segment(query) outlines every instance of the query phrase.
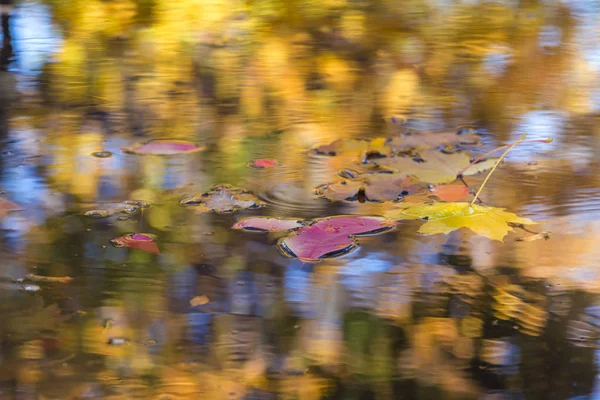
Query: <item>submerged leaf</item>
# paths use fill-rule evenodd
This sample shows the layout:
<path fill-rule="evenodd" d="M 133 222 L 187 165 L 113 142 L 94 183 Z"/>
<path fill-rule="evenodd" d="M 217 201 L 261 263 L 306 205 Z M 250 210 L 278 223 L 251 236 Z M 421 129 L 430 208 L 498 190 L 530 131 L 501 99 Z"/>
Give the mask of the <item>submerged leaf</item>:
<path fill-rule="evenodd" d="M 368 177 L 363 179 L 351 180 L 346 179 L 320 186 L 316 190 L 317 195 L 333 201 L 358 201 L 362 203 L 366 201 L 377 202 L 397 200 L 400 197 L 405 196 L 419 192 L 422 188 L 415 179 L 409 176 L 397 174 L 360 174 L 357 178 Z"/>
<path fill-rule="evenodd" d="M 460 228 L 468 228 L 477 234 L 495 240 L 502 241 L 505 235 L 514 229 L 508 223 L 525 224 L 534 224 L 534 222 L 526 218 L 522 218 L 501 208 L 484 206 L 462 202 L 451 202 L 447 203 L 435 203 L 431 204 L 423 203 L 391 211 L 385 214 L 394 220 L 412 220 L 419 219 L 428 221 L 421 226 L 418 232 L 427 235 L 444 233 L 444 235 Z"/>
<path fill-rule="evenodd" d="M 254 168 L 264 169 L 273 168 L 278 166 L 278 161 L 274 159 L 262 158 L 264 159 L 257 159 L 250 162 L 249 165 L 250 166 Z"/>
<path fill-rule="evenodd" d="M 155 241 L 155 236 L 150 234 L 140 233 L 133 233 L 124 235 L 111 240 L 111 244 L 116 247 L 124 247 L 131 248 L 143 251 L 154 254 L 160 254 L 159 249 Z"/>
<path fill-rule="evenodd" d="M 223 214 L 228 213 L 232 213 L 242 209 L 253 209 L 263 207 L 264 203 L 262 202 L 245 189 L 236 188 L 226 184 L 214 185 L 208 192 L 189 195 L 180 200 L 180 205 L 185 206 L 191 206 L 195 208 L 197 213 L 202 213 L 210 211 Z"/>
<path fill-rule="evenodd" d="M 418 149 L 436 148 L 442 146 L 452 147 L 461 146 L 467 146 L 471 147 L 480 145 L 481 141 L 480 136 L 470 132 L 462 133 L 459 131 L 458 133 L 452 132 L 424 132 L 420 133 L 410 132 L 394 136 L 389 139 L 386 144 L 393 152 L 397 152 Z"/>
<path fill-rule="evenodd" d="M 419 181 L 423 182 L 436 184 L 441 183 L 449 183 L 455 181 L 459 173 L 470 164 L 470 158 L 468 153 L 462 152 L 457 152 L 449 154 L 431 150 L 427 150 L 419 153 L 420 158 L 402 157 L 397 156 L 385 158 L 377 161 L 378 166 L 392 171 L 415 176 Z M 475 164 L 466 171 L 463 175 L 474 175 L 485 170 L 492 168 L 497 159 L 487 159 Z"/>
<path fill-rule="evenodd" d="M 354 236 L 380 233 L 392 229 L 395 224 L 389 219 L 371 216 L 337 216 L 318 220 L 312 225 L 298 229 L 289 236 L 279 241 L 279 248 L 286 254 L 304 261 L 317 261 L 323 258 L 338 256 L 346 253 L 357 247 Z"/>
<path fill-rule="evenodd" d="M 9 212 L 22 210 L 22 207 L 21 207 L 17 204 L 10 201 L 4 198 L 0 198 L 0 217 L 2 217 L 6 216 Z"/>
<path fill-rule="evenodd" d="M 232 228 L 246 231 L 263 232 L 278 232 L 290 230 L 304 226 L 305 224 L 302 220 L 294 219 L 285 219 L 269 217 L 250 217 L 241 219 L 232 226 Z"/>
<path fill-rule="evenodd" d="M 205 149 L 204 146 L 199 146 L 191 142 L 179 140 L 154 140 L 144 144 L 136 144 L 130 147 L 125 147 L 121 149 L 123 152 L 128 153 L 142 155 L 174 155 L 190 153 L 201 151 Z"/>

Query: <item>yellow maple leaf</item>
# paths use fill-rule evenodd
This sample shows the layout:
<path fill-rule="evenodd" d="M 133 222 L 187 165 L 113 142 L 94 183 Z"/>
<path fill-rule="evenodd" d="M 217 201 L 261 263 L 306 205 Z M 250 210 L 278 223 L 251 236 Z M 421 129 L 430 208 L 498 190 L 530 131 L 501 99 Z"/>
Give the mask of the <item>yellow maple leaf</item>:
<path fill-rule="evenodd" d="M 515 214 L 500 208 L 470 204 L 466 202 L 448 202 L 446 203 L 422 203 L 387 212 L 385 216 L 397 220 L 411 220 L 420 219 L 428 221 L 420 227 L 418 232 L 425 235 L 430 235 L 442 233 L 446 234 L 461 228 L 467 228 L 477 234 L 494 240 L 503 241 L 504 235 L 513 230 L 509 223 L 522 224 L 535 224 L 531 219 L 519 217 Z"/>

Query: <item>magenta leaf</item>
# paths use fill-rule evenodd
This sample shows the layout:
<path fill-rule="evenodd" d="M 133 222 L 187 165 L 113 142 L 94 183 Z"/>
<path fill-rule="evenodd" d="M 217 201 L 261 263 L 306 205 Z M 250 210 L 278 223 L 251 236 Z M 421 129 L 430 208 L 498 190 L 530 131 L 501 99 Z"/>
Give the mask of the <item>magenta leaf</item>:
<path fill-rule="evenodd" d="M 134 233 L 121 236 L 111 240 L 111 244 L 116 247 L 124 247 L 131 248 L 143 251 L 154 254 L 160 254 L 159 249 L 155 241 L 155 236 L 150 234 L 140 233 Z"/>
<path fill-rule="evenodd" d="M 268 217 L 250 217 L 241 219 L 232 226 L 232 228 L 246 231 L 263 232 L 280 232 L 290 230 L 301 227 L 305 225 L 303 221 L 296 219 L 284 219 Z"/>
<path fill-rule="evenodd" d="M 312 225 L 301 228 L 279 241 L 279 248 L 284 254 L 305 261 L 318 261 L 323 258 L 339 256 L 352 250 L 358 246 L 355 236 L 381 233 L 391 229 L 396 225 L 390 220 L 382 217 L 366 216 L 336 216 L 317 220 Z"/>
<path fill-rule="evenodd" d="M 154 140 L 144 144 L 136 144 L 130 147 L 126 147 L 121 149 L 123 152 L 141 155 L 174 155 L 190 153 L 200 151 L 205 149 L 204 146 L 199 146 L 194 143 L 180 140 Z"/>
<path fill-rule="evenodd" d="M 273 168 L 278 166 L 278 161 L 274 159 L 262 158 L 264 159 L 257 159 L 250 162 L 249 165 L 250 166 L 254 168 L 263 169 Z"/>

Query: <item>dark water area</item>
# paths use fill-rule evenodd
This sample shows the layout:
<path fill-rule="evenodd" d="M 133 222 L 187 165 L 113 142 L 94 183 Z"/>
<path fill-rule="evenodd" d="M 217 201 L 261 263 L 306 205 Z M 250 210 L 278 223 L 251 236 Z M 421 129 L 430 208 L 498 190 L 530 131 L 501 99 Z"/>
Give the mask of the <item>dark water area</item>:
<path fill-rule="evenodd" d="M 475 0 L 346 1 L 76 0 L 22 0 L 9 6 L 0 1 L 0 191 L 0 399 L 539 399 L 600 399 L 597 352 L 600 310 L 600 0 L 491 1 Z M 276 244 L 286 233 L 253 233 L 231 229 L 241 217 L 264 216 L 309 220 L 337 215 L 384 215 L 396 202 L 331 201 L 315 196 L 315 188 L 338 179 L 338 170 L 362 168 L 355 154 L 319 155 L 312 148 L 341 139 L 376 139 L 404 132 L 451 131 L 477 132 L 483 145 L 471 150 L 473 157 L 526 135 L 528 139 L 553 138 L 552 143 L 522 144 L 511 150 L 480 195 L 484 202 L 538 222 L 529 229 L 552 232 L 549 240 L 517 241 L 530 234 L 517 229 L 499 242 L 461 228 L 449 234 L 423 235 L 416 232 L 424 221 L 404 221 L 388 232 L 357 238 L 358 247 L 342 256 L 309 263 L 283 255 Z M 179 203 L 220 183 L 246 189 L 263 206 L 229 213 L 198 212 Z M 154 139 L 186 140 L 205 150 L 172 156 L 141 155 L 121 150 Z M 252 168 L 248 163 L 263 158 L 278 160 L 274 168 Z M 146 233 L 151 243 L 129 245 L 127 234 Z M 463 177 L 470 189 L 480 188 L 486 174 Z"/>

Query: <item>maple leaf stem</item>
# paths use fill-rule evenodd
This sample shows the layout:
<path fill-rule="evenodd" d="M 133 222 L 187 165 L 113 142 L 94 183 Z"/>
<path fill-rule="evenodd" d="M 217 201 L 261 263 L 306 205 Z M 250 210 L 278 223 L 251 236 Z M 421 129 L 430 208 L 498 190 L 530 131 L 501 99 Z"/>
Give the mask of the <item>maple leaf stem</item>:
<path fill-rule="evenodd" d="M 475 164 L 481 161 L 490 155 L 499 151 L 507 148 L 511 146 L 511 144 L 507 144 L 496 148 L 489 151 L 479 156 L 475 159 L 466 167 L 463 170 L 459 172 L 457 176 L 462 176 L 469 169 Z M 538 139 L 524 140 L 517 143 L 548 143 L 552 142 L 552 138 L 548 138 L 544 139 Z"/>
<path fill-rule="evenodd" d="M 526 134 L 523 134 L 522 136 L 508 147 L 496 162 L 493 167 L 484 180 L 482 184 L 470 204 L 471 208 L 478 198 L 481 192 L 485 186 L 491 176 L 497 167 L 503 159 L 508 153 L 511 150 L 518 144 L 524 141 L 526 137 Z"/>

